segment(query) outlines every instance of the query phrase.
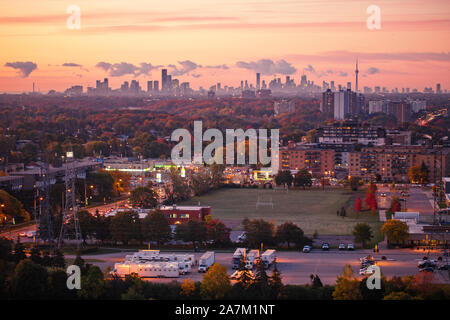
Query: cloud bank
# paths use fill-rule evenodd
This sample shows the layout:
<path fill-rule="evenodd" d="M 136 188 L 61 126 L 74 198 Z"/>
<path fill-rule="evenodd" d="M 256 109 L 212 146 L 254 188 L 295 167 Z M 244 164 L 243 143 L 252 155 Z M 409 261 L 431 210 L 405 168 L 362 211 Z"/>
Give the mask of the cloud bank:
<path fill-rule="evenodd" d="M 106 72 L 108 72 L 109 76 L 116 77 L 120 77 L 126 75 L 132 75 L 136 77 L 140 75 L 149 75 L 152 70 L 160 68 L 162 66 L 154 66 L 150 63 L 140 63 L 139 66 L 130 63 L 124 62 L 112 64 L 107 62 L 100 62 L 95 66 L 103 70 Z"/>
<path fill-rule="evenodd" d="M 238 61 L 236 64 L 237 67 L 251 70 L 264 75 L 273 75 L 275 74 L 290 75 L 296 72 L 297 70 L 296 68 L 286 61 L 282 59 L 277 61 L 275 61 L 268 59 L 261 59 L 255 62 L 250 62 Z"/>
<path fill-rule="evenodd" d="M 22 77 L 26 78 L 27 77 L 37 68 L 37 64 L 29 61 L 27 62 L 8 62 L 4 65 L 7 67 L 10 67 L 18 70 Z"/>

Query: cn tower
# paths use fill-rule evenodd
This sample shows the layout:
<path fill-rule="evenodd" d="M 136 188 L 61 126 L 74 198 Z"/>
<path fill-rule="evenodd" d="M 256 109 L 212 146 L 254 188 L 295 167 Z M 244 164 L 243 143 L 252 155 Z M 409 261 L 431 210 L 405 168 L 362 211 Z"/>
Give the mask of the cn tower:
<path fill-rule="evenodd" d="M 355 84 L 355 92 L 358 93 L 358 76 L 359 72 L 358 67 L 358 58 L 356 61 L 356 66 L 355 75 L 356 79 Z"/>

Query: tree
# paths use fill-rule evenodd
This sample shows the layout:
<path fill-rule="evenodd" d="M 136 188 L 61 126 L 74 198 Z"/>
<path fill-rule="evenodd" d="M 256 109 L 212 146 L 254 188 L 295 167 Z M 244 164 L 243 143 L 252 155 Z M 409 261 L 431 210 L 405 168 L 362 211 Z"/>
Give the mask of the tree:
<path fill-rule="evenodd" d="M 323 287 L 323 282 L 322 284 L 321 280 L 318 275 L 315 275 L 311 274 L 310 279 L 311 277 L 311 282 L 312 286 L 316 288 Z"/>
<path fill-rule="evenodd" d="M 113 190 L 116 195 L 119 196 L 123 193 L 129 192 L 130 185 L 131 175 L 125 172 L 117 170 L 113 171 L 110 172 L 110 173 L 114 181 L 113 186 Z"/>
<path fill-rule="evenodd" d="M 223 175 L 225 168 L 225 166 L 226 165 L 213 163 L 213 164 L 210 165 L 211 181 L 211 183 L 214 188 L 218 188 L 223 182 Z"/>
<path fill-rule="evenodd" d="M 368 191 L 366 194 L 365 202 L 369 209 L 370 208 L 372 210 L 372 214 L 377 208 L 377 202 L 374 193 Z"/>
<path fill-rule="evenodd" d="M 65 259 L 63 254 L 61 250 L 57 249 L 56 251 L 55 249 L 55 253 L 52 258 L 52 266 L 56 268 L 65 268 Z"/>
<path fill-rule="evenodd" d="M 413 300 L 413 297 L 407 293 L 405 292 L 391 292 L 391 293 L 385 296 L 384 296 L 383 300 Z"/>
<path fill-rule="evenodd" d="M 87 239 L 95 234 L 96 226 L 95 222 L 95 218 L 86 210 L 81 210 L 77 212 L 82 236 L 83 240 L 84 245 L 85 244 Z M 70 223 L 73 224 L 74 222 L 72 216 Z"/>
<path fill-rule="evenodd" d="M 142 221 L 142 229 L 143 239 L 149 241 L 153 241 L 157 242 L 158 248 L 162 244 L 168 241 L 172 238 L 172 230 L 168 221 L 165 215 L 160 210 L 156 210 L 149 213 Z"/>
<path fill-rule="evenodd" d="M 337 278 L 337 279 L 334 291 L 332 295 L 334 300 L 360 300 L 363 298 L 360 289 L 360 282 L 354 276 L 350 264 L 345 265 L 345 266 L 341 276 Z"/>
<path fill-rule="evenodd" d="M 400 201 L 398 197 L 393 196 L 391 202 L 390 207 L 388 211 L 389 213 L 394 214 L 396 212 L 402 211 L 401 210 L 401 205 Z"/>
<path fill-rule="evenodd" d="M 30 260 L 33 262 L 37 264 L 41 264 L 42 263 L 42 259 L 40 251 L 37 247 L 33 247 L 31 250 L 30 255 Z"/>
<path fill-rule="evenodd" d="M 361 243 L 364 248 L 366 243 L 366 242 L 370 241 L 370 240 L 373 236 L 372 230 L 370 226 L 366 223 L 358 223 L 354 226 L 353 231 L 353 235 L 356 243 Z"/>
<path fill-rule="evenodd" d="M 104 279 L 103 274 L 99 267 L 95 266 L 90 266 L 85 276 L 81 277 L 81 288 L 78 292 L 78 294 L 81 298 L 86 299 L 93 300 L 97 300 L 103 297 L 106 293 L 106 288 Z"/>
<path fill-rule="evenodd" d="M 246 233 L 246 241 L 249 246 L 258 247 L 263 243 L 269 245 L 274 244 L 274 230 L 275 228 L 273 222 L 267 222 L 262 219 L 256 219 L 252 220 L 244 219 L 243 222 L 244 230 Z"/>
<path fill-rule="evenodd" d="M 13 258 L 16 264 L 23 260 L 26 259 L 25 249 L 23 244 L 21 243 L 19 239 L 18 240 L 14 246 L 14 251 Z"/>
<path fill-rule="evenodd" d="M 255 263 L 255 282 L 264 285 L 262 286 L 267 286 L 269 278 L 265 270 L 265 265 L 261 258 L 257 258 L 256 262 Z"/>
<path fill-rule="evenodd" d="M 276 259 L 275 259 L 273 264 L 273 268 L 271 276 L 269 280 L 269 285 L 272 295 L 273 298 L 275 299 L 279 297 L 284 287 L 282 281 L 281 273 L 279 272 Z"/>
<path fill-rule="evenodd" d="M 88 196 L 92 197 L 96 201 L 103 201 L 104 197 L 110 198 L 113 194 L 114 184 L 114 178 L 109 172 L 100 170 L 99 172 L 88 172 L 86 177 L 86 181 Z"/>
<path fill-rule="evenodd" d="M 48 291 L 48 287 L 47 283 L 48 279 L 48 274 L 46 270 L 43 266 L 38 265 L 31 261 L 26 259 L 19 262 L 15 269 L 10 282 L 11 286 L 12 299 L 40 299 L 45 298 Z"/>
<path fill-rule="evenodd" d="M 58 269 L 49 271 L 48 278 L 48 298 L 54 300 L 61 300 L 72 299 L 76 298 L 76 290 L 69 290 L 66 283 L 67 279 L 67 274 L 65 270 Z"/>
<path fill-rule="evenodd" d="M 206 221 L 207 235 L 207 240 L 209 240 L 213 241 L 214 245 L 219 246 L 224 246 L 230 243 L 230 233 L 231 229 L 227 227 L 226 226 L 225 224 L 218 219 L 210 219 Z"/>
<path fill-rule="evenodd" d="M 386 236 L 389 243 L 399 244 L 400 243 L 402 244 L 408 239 L 409 235 L 409 229 L 406 223 L 402 221 L 396 220 L 392 220 L 392 219 L 386 221 L 381 228 L 381 232 Z"/>
<path fill-rule="evenodd" d="M 237 267 L 238 274 L 237 279 L 238 283 L 242 286 L 243 289 L 248 289 L 251 284 L 253 283 L 254 279 L 254 277 L 251 270 L 247 269 L 246 265 L 246 261 L 244 257 L 242 257 L 239 262 L 238 269 Z"/>
<path fill-rule="evenodd" d="M 180 295 L 187 297 L 190 297 L 194 295 L 196 289 L 194 281 L 188 278 L 186 279 L 185 279 L 181 285 L 181 290 Z"/>
<path fill-rule="evenodd" d="M 110 230 L 112 238 L 116 241 L 120 241 L 124 244 L 127 245 L 130 240 L 141 240 L 141 229 L 139 216 L 136 212 L 132 211 L 126 212 L 119 212 L 111 219 Z"/>
<path fill-rule="evenodd" d="M 190 195 L 190 191 L 189 187 L 184 178 L 182 178 L 176 169 L 172 167 L 170 170 L 169 175 L 170 183 L 165 185 L 164 189 L 167 196 L 167 204 L 173 204 L 178 201 L 186 200 Z"/>
<path fill-rule="evenodd" d="M 205 225 L 203 222 L 199 222 L 194 220 L 191 220 L 186 223 L 177 225 L 175 232 L 175 239 L 184 241 L 185 242 L 192 242 L 194 249 L 197 242 L 202 242 L 206 241 L 207 237 L 207 230 Z"/>
<path fill-rule="evenodd" d="M 231 284 L 227 271 L 226 267 L 222 266 L 218 263 L 214 263 L 203 277 L 203 279 L 200 287 L 200 291 L 202 296 L 207 299 L 213 299 L 218 300 L 224 298 L 231 288 Z"/>
<path fill-rule="evenodd" d="M 359 196 L 355 199 L 354 210 L 358 217 L 359 215 L 362 210 L 362 202 Z"/>
<path fill-rule="evenodd" d="M 428 182 L 428 177 L 429 171 L 427 167 L 424 162 L 419 166 L 411 166 L 409 170 L 409 178 L 412 183 L 417 183 L 424 184 Z"/>
<path fill-rule="evenodd" d="M 158 199 L 157 201 L 158 196 L 156 192 L 154 190 L 147 187 L 138 187 L 131 191 L 130 198 L 130 200 L 134 208 L 137 207 L 137 208 L 150 209 L 156 207 L 158 203 Z"/>
<path fill-rule="evenodd" d="M 110 229 L 110 225 L 112 217 L 107 217 L 99 214 L 98 209 L 94 217 L 95 231 L 95 238 L 103 243 L 106 239 L 110 239 L 111 237 Z"/>
<path fill-rule="evenodd" d="M 275 178 L 275 183 L 278 185 L 283 185 L 285 184 L 289 186 L 291 185 L 293 181 L 293 177 L 290 171 L 288 170 L 282 170 L 280 171 L 279 171 Z"/>
<path fill-rule="evenodd" d="M 300 186 L 304 188 L 305 190 L 305 187 L 311 187 L 312 185 L 312 176 L 306 169 L 302 169 L 295 175 L 294 182 L 295 186 Z"/>
<path fill-rule="evenodd" d="M 351 190 L 353 191 L 357 191 L 360 183 L 360 177 L 357 177 L 354 176 L 350 177 L 350 182 L 349 180 Z"/>
<path fill-rule="evenodd" d="M 24 208 L 22 203 L 18 199 L 14 197 L 4 190 L 0 190 L 0 221 L 11 221 L 14 219 L 16 223 L 30 220 L 30 216 L 28 212 Z"/>
<path fill-rule="evenodd" d="M 287 243 L 289 249 L 291 243 L 295 243 L 298 247 L 302 247 L 308 240 L 304 235 L 303 230 L 292 222 L 285 222 L 277 227 L 276 234 L 276 238 L 279 243 Z"/>
<path fill-rule="evenodd" d="M 96 156 L 102 155 L 105 156 L 109 156 L 109 147 L 107 143 L 103 141 L 90 141 L 86 143 L 85 147 L 85 151 L 87 155 Z"/>
<path fill-rule="evenodd" d="M 199 196 L 200 196 L 210 191 L 211 187 L 211 178 L 209 172 L 205 169 L 199 169 L 197 173 L 191 175 L 190 181 L 191 183 L 190 185 L 193 191 L 194 195 Z"/>

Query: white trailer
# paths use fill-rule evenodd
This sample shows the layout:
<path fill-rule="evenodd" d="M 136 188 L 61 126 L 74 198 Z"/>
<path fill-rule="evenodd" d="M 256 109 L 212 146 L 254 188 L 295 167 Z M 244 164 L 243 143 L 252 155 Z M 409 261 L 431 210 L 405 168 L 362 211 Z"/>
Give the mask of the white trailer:
<path fill-rule="evenodd" d="M 261 259 L 263 262 L 266 268 L 268 268 L 272 265 L 276 258 L 276 251 L 271 249 L 270 249 L 268 250 L 267 250 L 262 254 Z"/>
<path fill-rule="evenodd" d="M 260 255 L 259 254 L 259 250 L 251 250 L 246 257 L 245 265 L 248 270 L 252 270 L 257 259 Z"/>
<path fill-rule="evenodd" d="M 246 248 L 237 248 L 234 253 L 233 255 L 232 262 L 232 268 L 234 269 L 238 269 L 239 265 L 239 264 L 241 260 L 246 254 Z"/>
<path fill-rule="evenodd" d="M 209 268 L 209 267 L 213 265 L 215 261 L 215 254 L 213 251 L 209 251 L 204 254 L 201 257 L 199 261 L 198 273 L 199 272 L 207 272 Z"/>
<path fill-rule="evenodd" d="M 146 278 L 151 277 L 164 277 L 168 278 L 179 277 L 180 273 L 178 263 L 170 262 L 160 262 L 140 264 L 138 263 L 128 263 L 115 263 L 114 269 L 111 273 L 116 275 L 120 277 L 124 277 L 127 275 L 136 274 L 140 277 Z"/>

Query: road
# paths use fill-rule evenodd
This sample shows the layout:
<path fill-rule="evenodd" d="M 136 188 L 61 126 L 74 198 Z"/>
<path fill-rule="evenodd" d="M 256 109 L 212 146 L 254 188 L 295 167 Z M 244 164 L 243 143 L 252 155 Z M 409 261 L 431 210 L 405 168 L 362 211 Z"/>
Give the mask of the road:
<path fill-rule="evenodd" d="M 431 218 L 434 212 L 433 205 L 433 199 L 431 191 L 425 191 L 418 187 L 410 187 L 408 192 L 409 196 L 407 197 L 402 197 L 400 191 L 396 190 L 396 195 L 397 197 L 406 199 L 406 201 L 402 203 L 402 211 L 406 207 L 405 211 L 416 212 L 420 212 L 421 216 Z M 379 186 L 378 190 L 378 194 L 382 193 L 386 193 L 386 197 L 378 197 L 378 204 L 379 208 L 384 208 L 388 209 L 391 203 L 393 194 L 390 190 L 390 187 Z"/>
<path fill-rule="evenodd" d="M 326 251 L 315 249 L 309 253 L 304 253 L 291 251 L 277 252 L 278 267 L 281 273 L 284 284 L 306 284 L 310 283 L 310 274 L 317 274 L 324 284 L 334 284 L 337 278 L 342 272 L 343 268 L 346 264 L 350 264 L 357 277 L 362 278 L 359 274 L 360 264 L 359 259 L 373 253 L 369 250 L 343 251 L 334 250 Z M 424 257 L 424 252 L 416 250 L 406 249 L 393 249 L 378 253 L 374 256 L 381 271 L 386 277 L 412 275 L 418 274 L 417 263 Z M 121 252 L 101 255 L 90 255 L 83 256 L 83 258 L 98 266 L 104 271 L 108 268 L 113 268 L 114 263 L 124 261 L 125 256 L 131 252 Z M 230 276 L 234 271 L 231 267 L 232 252 L 227 253 L 219 252 L 216 255 L 216 262 L 227 267 L 228 273 Z M 203 275 L 194 270 L 189 274 L 176 279 L 179 281 L 189 278 L 195 281 L 201 281 Z M 448 271 L 435 271 L 436 281 L 449 283 Z M 175 279 L 147 279 L 148 281 L 157 282 L 169 282 Z M 441 254 L 438 252 L 430 254 L 430 258 L 435 259 Z M 203 253 L 194 253 L 196 261 Z M 387 257 L 386 261 L 381 260 L 382 255 Z M 75 258 L 72 256 L 67 256 L 67 258 Z M 270 274 L 271 270 L 267 272 Z"/>

